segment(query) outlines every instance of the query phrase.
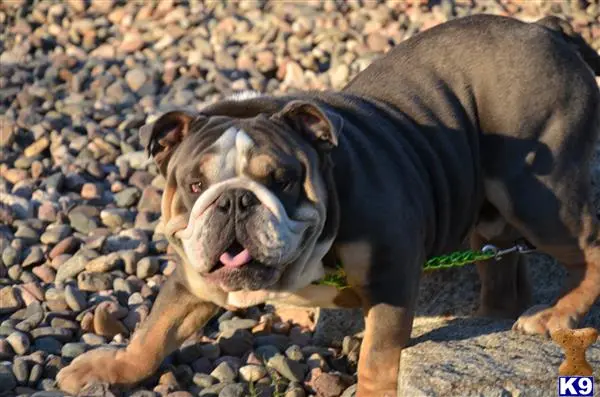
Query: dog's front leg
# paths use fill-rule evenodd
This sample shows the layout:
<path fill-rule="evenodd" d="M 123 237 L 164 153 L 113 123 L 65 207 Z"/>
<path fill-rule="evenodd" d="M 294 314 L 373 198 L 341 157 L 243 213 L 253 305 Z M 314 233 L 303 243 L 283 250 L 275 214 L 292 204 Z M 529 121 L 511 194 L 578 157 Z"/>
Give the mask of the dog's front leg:
<path fill-rule="evenodd" d="M 153 374 L 166 356 L 178 348 L 181 343 L 206 323 L 216 312 L 217 308 L 215 304 L 199 300 L 186 289 L 173 274 L 163 285 L 148 318 L 134 334 L 130 343 L 125 349 L 96 349 L 79 356 L 68 366 L 59 372 L 57 379 L 60 388 L 69 393 L 75 395 L 87 384 L 93 382 L 103 382 L 123 387 L 132 386 Z"/>
<path fill-rule="evenodd" d="M 418 244 L 405 246 L 397 244 L 390 249 L 379 249 L 363 245 L 358 250 L 356 245 L 343 246 L 340 252 L 351 283 L 355 285 L 362 299 L 366 319 L 364 336 L 361 347 L 358 368 L 358 376 L 357 397 L 393 397 L 401 394 L 399 387 L 399 374 L 402 349 L 407 346 L 410 338 L 421 272 L 422 255 L 414 249 Z M 411 242 L 405 237 L 404 242 Z"/>
<path fill-rule="evenodd" d="M 358 369 L 358 382 L 357 397 L 394 397 L 400 394 L 398 389 L 401 352 L 409 341 L 414 313 L 412 308 L 397 307 L 384 303 L 380 303 L 369 308 L 366 318 L 366 328 L 360 352 L 360 357 Z"/>

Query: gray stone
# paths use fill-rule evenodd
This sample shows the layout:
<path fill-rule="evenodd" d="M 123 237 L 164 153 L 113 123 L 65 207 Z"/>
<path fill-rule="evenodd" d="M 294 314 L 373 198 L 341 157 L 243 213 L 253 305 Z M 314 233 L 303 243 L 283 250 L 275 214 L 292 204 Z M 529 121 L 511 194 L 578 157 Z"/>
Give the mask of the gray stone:
<path fill-rule="evenodd" d="M 222 362 L 212 371 L 210 375 L 218 380 L 223 383 L 235 381 L 237 375 L 233 368 L 226 362 Z"/>
<path fill-rule="evenodd" d="M 100 256 L 96 258 L 89 262 L 86 266 L 86 270 L 90 272 L 107 272 L 111 271 L 119 266 L 122 262 L 122 261 L 118 252 L 114 252 L 107 255 Z"/>
<path fill-rule="evenodd" d="M 131 90 L 135 92 L 139 90 L 143 86 L 147 79 L 147 76 L 142 68 L 137 68 L 128 71 L 125 76 L 126 81 Z"/>
<path fill-rule="evenodd" d="M 57 317 L 53 317 L 50 323 L 52 328 L 63 328 L 71 330 L 74 332 L 78 331 L 80 326 L 79 322 L 67 318 Z"/>
<path fill-rule="evenodd" d="M 23 332 L 29 332 L 40 324 L 44 317 L 44 312 L 40 303 L 36 301 L 30 303 L 26 309 L 23 318 L 25 318 L 14 327 Z"/>
<path fill-rule="evenodd" d="M 64 328 L 48 327 L 40 327 L 31 331 L 30 333 L 33 339 L 36 340 L 43 337 L 51 337 L 61 342 L 68 342 L 72 337 L 72 332 L 69 330 Z"/>
<path fill-rule="evenodd" d="M 60 173 L 55 173 L 51 175 L 50 175 L 43 180 L 42 185 L 46 187 L 48 190 L 57 191 L 61 191 L 63 188 L 65 180 L 65 175 L 59 172 Z"/>
<path fill-rule="evenodd" d="M 95 217 L 90 216 L 82 212 L 76 211 L 78 212 L 73 212 L 69 213 L 69 221 L 72 227 L 76 230 L 83 234 L 87 234 L 98 227 L 98 223 Z"/>
<path fill-rule="evenodd" d="M 133 217 L 130 211 L 126 209 L 122 208 L 110 208 L 102 210 L 100 214 L 100 218 L 103 224 L 112 229 L 114 229 L 123 226 L 127 222 L 133 222 Z"/>
<path fill-rule="evenodd" d="M 65 358 L 74 358 L 86 352 L 89 347 L 90 346 L 84 343 L 67 343 L 62 347 L 61 351 L 61 355 Z"/>
<path fill-rule="evenodd" d="M 219 381 L 214 377 L 210 375 L 203 373 L 196 373 L 193 377 L 193 383 L 198 386 L 202 388 L 207 388 L 213 385 Z"/>
<path fill-rule="evenodd" d="M 239 371 L 240 377 L 243 380 L 247 382 L 255 382 L 262 378 L 266 376 L 268 372 L 264 367 L 260 365 L 251 364 L 241 367 Z"/>
<path fill-rule="evenodd" d="M 7 336 L 6 340 L 10 345 L 14 352 L 19 355 L 25 355 L 29 349 L 30 345 L 30 341 L 28 336 L 22 332 L 16 331 Z"/>
<path fill-rule="evenodd" d="M 14 143 L 17 127 L 14 120 L 4 116 L 0 116 L 0 147 L 9 147 Z"/>
<path fill-rule="evenodd" d="M 129 295 L 133 293 L 134 291 L 133 287 L 130 281 L 126 280 L 122 278 L 116 278 L 113 282 L 113 289 L 116 291 L 124 292 Z"/>
<path fill-rule="evenodd" d="M 12 369 L 15 376 L 15 378 L 20 385 L 24 385 L 27 381 L 29 377 L 29 366 L 27 361 L 20 357 L 18 357 L 14 360 Z"/>
<path fill-rule="evenodd" d="M 228 364 L 236 373 L 238 372 L 242 365 L 242 361 L 241 358 L 237 357 L 224 355 L 220 357 L 214 361 L 215 366 L 217 366 L 224 362 Z"/>
<path fill-rule="evenodd" d="M 12 370 L 6 365 L 0 364 L 0 393 L 8 392 L 14 389 L 17 385 L 17 380 L 16 380 Z"/>
<path fill-rule="evenodd" d="M 14 325 L 14 321 L 10 320 L 3 321 L 5 322 L 0 323 L 0 336 L 4 336 L 6 337 L 10 335 L 12 333 L 16 331 L 16 330 L 13 325 Z"/>
<path fill-rule="evenodd" d="M 10 246 L 7 246 L 2 252 L 2 262 L 8 267 L 10 267 L 17 264 L 17 263 L 20 259 L 20 255 L 18 251 L 14 248 Z"/>
<path fill-rule="evenodd" d="M 138 278 L 143 279 L 150 277 L 154 275 L 158 272 L 159 268 L 159 258 L 155 257 L 144 257 L 137 263 L 136 274 Z"/>
<path fill-rule="evenodd" d="M 306 393 L 302 386 L 299 383 L 295 382 L 291 382 L 285 391 L 284 397 L 305 397 Z M 319 397 L 321 397 L 320 394 Z"/>
<path fill-rule="evenodd" d="M 83 291 L 98 292 L 96 291 L 108 290 L 112 285 L 112 275 L 110 274 L 93 272 L 83 272 L 78 275 L 77 280 L 78 284 L 78 288 Z"/>
<path fill-rule="evenodd" d="M 43 374 L 43 366 L 38 363 L 34 363 L 29 372 L 29 377 L 27 381 L 28 385 L 29 385 L 33 388 L 38 382 L 41 378 Z"/>
<path fill-rule="evenodd" d="M 127 251 L 122 251 L 120 256 L 124 263 L 125 272 L 128 274 L 134 274 L 136 271 L 137 263 L 140 259 L 142 255 L 136 251 L 132 250 Z M 137 247 L 142 243 L 132 241 Z"/>
<path fill-rule="evenodd" d="M 191 364 L 192 369 L 197 373 L 202 373 L 207 374 L 211 372 L 214 368 L 214 367 L 211 362 L 207 357 L 200 357 Z"/>
<path fill-rule="evenodd" d="M 45 260 L 44 254 L 40 246 L 33 246 L 23 262 L 22 266 L 25 268 L 25 267 L 29 267 L 33 266 L 38 265 L 44 262 Z"/>
<path fill-rule="evenodd" d="M 68 284 L 65 289 L 65 300 L 68 306 L 74 311 L 81 311 L 87 308 L 87 303 L 85 293 L 81 291 L 77 288 Z"/>
<path fill-rule="evenodd" d="M 0 314 L 10 313 L 15 311 L 23 307 L 23 302 L 17 294 L 16 289 L 12 287 L 4 287 L 0 289 Z"/>
<path fill-rule="evenodd" d="M 236 356 L 241 356 L 253 347 L 253 338 L 251 333 L 245 329 L 229 329 L 221 333 L 218 341 L 221 351 L 227 355 Z"/>
<path fill-rule="evenodd" d="M 56 244 L 67 237 L 71 235 L 72 231 L 71 227 L 68 225 L 50 225 L 46 230 L 40 237 L 40 241 L 44 244 Z"/>
<path fill-rule="evenodd" d="M 219 345 L 215 343 L 210 345 L 210 343 L 208 344 L 203 344 L 199 346 L 199 350 L 202 356 L 207 358 L 211 360 L 216 360 L 221 355 L 221 351 Z"/>
<path fill-rule="evenodd" d="M 258 358 L 264 360 L 268 360 L 273 357 L 279 354 L 282 351 L 275 346 L 271 345 L 265 345 L 259 347 L 255 349 L 255 353 Z"/>
<path fill-rule="evenodd" d="M 258 320 L 250 319 L 232 318 L 234 319 L 222 321 L 219 325 L 219 330 L 222 332 L 226 330 L 251 329 L 258 324 Z"/>
<path fill-rule="evenodd" d="M 218 396 L 221 397 L 243 397 L 245 392 L 245 385 L 238 383 L 234 383 L 236 384 L 231 384 L 227 385 L 220 391 Z"/>
<path fill-rule="evenodd" d="M 114 197 L 115 203 L 120 207 L 130 207 L 136 204 L 141 195 L 140 191 L 136 187 L 131 187 L 123 190 L 115 194 Z"/>
<path fill-rule="evenodd" d="M 294 361 L 302 361 L 304 360 L 304 356 L 300 347 L 296 345 L 293 345 L 286 349 L 285 354 L 288 358 Z"/>
<path fill-rule="evenodd" d="M 15 195 L 3 193 L 0 196 L 0 203 L 10 207 L 12 212 L 17 219 L 27 219 L 33 217 L 33 207 L 29 200 Z"/>
<path fill-rule="evenodd" d="M 129 296 L 127 303 L 127 305 L 131 307 L 134 306 L 141 304 L 144 302 L 144 297 L 139 292 L 135 292 Z"/>
<path fill-rule="evenodd" d="M 70 278 L 74 278 L 76 276 L 85 269 L 85 267 L 89 261 L 97 256 L 95 252 L 88 250 L 82 249 L 60 266 L 57 272 L 55 280 L 56 283 L 60 283 Z"/>
<path fill-rule="evenodd" d="M 36 244 L 39 239 L 39 233 L 34 229 L 27 225 L 23 224 L 18 227 L 18 228 L 14 235 L 15 237 L 19 238 L 28 244 Z"/>
<path fill-rule="evenodd" d="M 134 238 L 127 236 L 120 235 L 118 236 L 109 236 L 106 240 L 103 247 L 103 252 L 108 253 L 119 251 L 123 251 L 119 253 L 125 265 L 125 271 L 129 273 L 129 270 L 135 270 L 135 266 L 141 257 L 140 254 L 130 250 L 140 249 L 144 242 L 138 238 Z M 132 263 L 133 260 L 136 263 Z"/>
<path fill-rule="evenodd" d="M 287 379 L 291 381 L 301 382 L 304 380 L 304 376 L 307 370 L 307 366 L 303 364 L 293 361 L 282 355 L 278 354 L 267 361 L 267 366 L 277 371 L 281 375 Z"/>
<path fill-rule="evenodd" d="M 14 355 L 15 354 L 10 345 L 6 339 L 0 339 L 0 361 L 6 360 L 10 360 Z"/>
<path fill-rule="evenodd" d="M 101 345 L 106 343 L 106 341 L 104 337 L 91 333 L 86 333 L 81 336 L 81 340 L 85 343 L 92 346 L 96 346 Z"/>

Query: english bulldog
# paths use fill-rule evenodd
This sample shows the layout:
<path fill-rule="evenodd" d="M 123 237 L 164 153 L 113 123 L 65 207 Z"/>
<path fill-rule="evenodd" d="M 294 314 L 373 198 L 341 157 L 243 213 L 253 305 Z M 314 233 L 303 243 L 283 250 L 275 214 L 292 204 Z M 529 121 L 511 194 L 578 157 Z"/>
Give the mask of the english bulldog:
<path fill-rule="evenodd" d="M 102 381 L 121 387 L 132 386 L 154 373 L 165 358 L 221 308 L 244 308 L 264 302 L 326 307 L 363 307 L 367 323 L 359 357 L 357 396 L 402 396 L 398 380 L 402 349 L 409 341 L 422 266 L 429 257 L 455 251 L 467 238 L 476 250 L 489 243 L 504 249 L 521 237 L 563 263 L 571 273 L 566 292 L 551 305 L 529 309 L 529 289 L 525 266 L 514 253 L 497 266 L 493 260 L 477 263 L 482 283 L 479 315 L 518 318 L 513 329 L 530 334 L 546 334 L 556 329 L 575 327 L 600 295 L 600 264 L 599 227 L 590 198 L 589 162 L 599 129 L 599 92 L 595 77 L 600 71 L 600 57 L 565 21 L 551 16 L 529 24 L 507 17 L 479 15 L 449 21 L 406 40 L 358 74 L 343 90 L 229 99 L 209 106 L 197 114 L 174 110 L 141 129 L 141 139 L 167 182 L 161 203 L 165 232 L 180 260 L 176 271 L 162 287 L 149 316 L 124 349 L 95 349 L 80 356 L 58 374 L 60 388 L 74 394 L 91 381 Z M 325 275 L 329 257 L 343 265 L 350 287 L 343 289 L 314 283 Z"/>

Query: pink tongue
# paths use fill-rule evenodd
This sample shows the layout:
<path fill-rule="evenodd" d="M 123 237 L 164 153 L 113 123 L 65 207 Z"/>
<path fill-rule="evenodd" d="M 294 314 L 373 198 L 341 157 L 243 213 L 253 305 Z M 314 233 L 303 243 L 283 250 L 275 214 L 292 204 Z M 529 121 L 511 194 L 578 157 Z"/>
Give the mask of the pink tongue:
<path fill-rule="evenodd" d="M 245 249 L 239 253 L 234 257 L 230 254 L 226 252 L 221 255 L 219 259 L 224 266 L 227 267 L 237 268 L 242 266 L 248 263 L 252 258 L 248 250 L 249 249 Z"/>

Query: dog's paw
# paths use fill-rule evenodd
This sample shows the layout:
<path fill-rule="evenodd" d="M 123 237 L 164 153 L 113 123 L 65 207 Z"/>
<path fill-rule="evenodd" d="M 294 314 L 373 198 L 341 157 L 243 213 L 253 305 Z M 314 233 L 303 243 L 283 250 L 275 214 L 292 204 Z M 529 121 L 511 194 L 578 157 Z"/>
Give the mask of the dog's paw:
<path fill-rule="evenodd" d="M 99 348 L 78 356 L 71 364 L 61 370 L 57 375 L 57 382 L 60 389 L 72 395 L 77 395 L 86 385 L 94 383 L 100 383 L 115 384 L 119 382 L 120 375 L 117 360 L 118 349 Z"/>
<path fill-rule="evenodd" d="M 514 324 L 512 329 L 526 334 L 538 334 L 548 336 L 553 332 L 559 329 L 571 329 L 577 326 L 578 320 L 576 316 L 572 314 L 559 311 L 554 307 L 546 305 L 535 305 L 522 314 Z"/>
<path fill-rule="evenodd" d="M 552 307 L 548 305 L 534 305 L 523 313 L 521 315 L 514 324 L 512 328 L 513 330 L 521 332 L 525 334 L 538 334 L 547 335 L 548 333 L 547 325 L 549 320 L 552 315 Z"/>

